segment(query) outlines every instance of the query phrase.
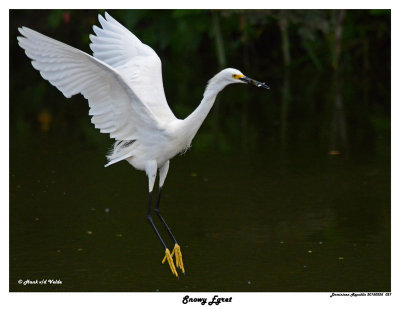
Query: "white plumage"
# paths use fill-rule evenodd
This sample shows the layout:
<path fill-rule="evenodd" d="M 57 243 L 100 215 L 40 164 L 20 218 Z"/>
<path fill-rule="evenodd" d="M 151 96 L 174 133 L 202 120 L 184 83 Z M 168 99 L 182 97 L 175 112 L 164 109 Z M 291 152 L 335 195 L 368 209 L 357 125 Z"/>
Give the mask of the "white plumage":
<path fill-rule="evenodd" d="M 90 47 L 93 52 L 94 57 L 106 63 L 117 70 L 121 75 L 125 77 L 128 84 L 144 104 L 149 107 L 156 116 L 163 121 L 171 121 L 176 119 L 169 107 L 165 97 L 162 78 L 161 61 L 152 48 L 140 42 L 140 40 L 108 14 L 106 12 L 106 20 L 99 14 L 99 20 L 103 29 L 96 26 L 92 27 L 96 35 L 90 35 L 91 42 Z"/>
<path fill-rule="evenodd" d="M 161 242 L 166 249 L 166 255 L 172 271 L 175 275 L 169 252 L 151 220 L 150 213 L 151 195 L 158 169 L 160 174 L 159 182 L 160 192 L 168 172 L 170 159 L 190 146 L 191 142 L 213 105 L 217 94 L 227 85 L 233 83 L 248 83 L 260 87 L 269 88 L 264 84 L 250 79 L 235 69 L 224 69 L 210 80 L 200 104 L 193 113 L 183 120 L 176 118 L 168 106 L 163 87 L 161 61 L 152 48 L 144 44 L 135 36 L 107 13 L 104 18 L 99 14 L 99 21 L 102 27 L 93 26 L 95 35 L 90 35 L 92 56 L 75 48 L 50 38 L 26 27 L 18 28 L 21 34 L 18 38 L 18 42 L 32 62 L 33 67 L 39 71 L 42 77 L 56 87 L 68 98 L 80 92 L 89 102 L 91 121 L 100 132 L 107 133 L 116 140 L 113 148 L 107 157 L 109 161 L 107 166 L 125 159 L 137 169 L 146 171 L 149 179 L 149 208 L 148 218 Z M 183 268 L 180 251 L 175 239 L 170 232 L 175 244 L 172 254 L 176 253 L 178 267 Z M 163 225 L 170 231 L 163 218 Z M 160 206 L 158 198 L 156 209 Z"/>

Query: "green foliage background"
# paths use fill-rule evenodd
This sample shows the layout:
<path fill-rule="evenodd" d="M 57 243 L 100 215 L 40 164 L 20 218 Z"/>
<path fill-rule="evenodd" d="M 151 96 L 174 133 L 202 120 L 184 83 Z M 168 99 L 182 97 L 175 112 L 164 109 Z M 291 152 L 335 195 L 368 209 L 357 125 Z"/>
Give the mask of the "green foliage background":
<path fill-rule="evenodd" d="M 381 153 L 388 153 L 388 142 L 379 146 L 378 136 L 390 137 L 390 10 L 136 10 L 109 10 L 108 12 L 158 53 L 163 63 L 163 75 L 167 99 L 174 113 L 181 118 L 185 117 L 199 104 L 207 81 L 220 69 L 226 67 L 236 67 L 249 76 L 267 83 L 272 89 L 268 92 L 242 87 L 228 87 L 221 95 L 194 144 L 194 150 L 215 148 L 220 151 L 248 150 L 267 151 L 278 147 L 287 149 L 287 140 L 295 152 L 311 139 L 324 150 L 332 147 L 332 125 L 335 121 L 333 102 L 339 88 L 342 97 L 348 147 L 363 152 L 365 146 Z M 105 10 L 10 10 L 10 124 L 12 133 L 23 137 L 40 132 L 40 114 L 45 112 L 51 120 L 48 134 L 76 134 L 93 142 L 106 143 L 92 127 L 87 116 L 87 106 L 79 95 L 74 97 L 68 105 L 62 95 L 39 76 L 17 44 L 18 27 L 24 25 L 90 53 L 88 45 L 92 25 L 97 24 L 97 15 Z M 339 143 L 336 148 L 347 147 Z"/>

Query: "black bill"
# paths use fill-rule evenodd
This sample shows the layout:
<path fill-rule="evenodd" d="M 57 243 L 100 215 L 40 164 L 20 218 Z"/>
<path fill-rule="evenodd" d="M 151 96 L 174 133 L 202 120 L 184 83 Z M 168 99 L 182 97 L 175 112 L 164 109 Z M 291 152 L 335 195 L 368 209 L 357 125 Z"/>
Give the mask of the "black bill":
<path fill-rule="evenodd" d="M 264 83 L 262 83 L 258 81 L 252 79 L 246 76 L 239 78 L 241 80 L 249 84 L 253 85 L 257 87 L 261 87 L 266 89 L 270 89 L 269 86 L 268 86 Z"/>

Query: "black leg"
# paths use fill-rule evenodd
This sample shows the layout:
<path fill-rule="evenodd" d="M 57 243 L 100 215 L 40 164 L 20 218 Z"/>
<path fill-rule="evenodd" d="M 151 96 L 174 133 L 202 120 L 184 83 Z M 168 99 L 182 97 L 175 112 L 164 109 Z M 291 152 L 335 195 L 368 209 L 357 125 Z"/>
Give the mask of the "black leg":
<path fill-rule="evenodd" d="M 168 233 L 174 242 L 174 248 L 171 254 L 171 260 L 173 255 L 175 255 L 176 259 L 176 266 L 181 269 L 184 274 L 186 272 L 185 271 L 183 263 L 181 250 L 175 238 L 167 224 L 163 217 L 162 217 L 159 209 L 162 190 L 162 186 L 161 188 L 160 186 L 158 196 L 155 209 L 154 210 L 159 218 L 162 222 L 166 229 Z"/>
<path fill-rule="evenodd" d="M 176 245 L 177 242 L 169 227 L 164 219 L 161 214 L 159 209 L 161 196 L 162 191 L 162 187 L 159 188 L 158 196 L 155 208 L 154 210 L 161 221 L 164 225 L 168 233 Z"/>
<path fill-rule="evenodd" d="M 149 195 L 148 204 L 147 219 L 155 232 L 160 241 L 164 248 L 164 249 L 168 249 L 167 248 L 162 238 L 154 224 L 151 215 L 151 208 L 152 196 L 152 192 L 150 192 Z"/>

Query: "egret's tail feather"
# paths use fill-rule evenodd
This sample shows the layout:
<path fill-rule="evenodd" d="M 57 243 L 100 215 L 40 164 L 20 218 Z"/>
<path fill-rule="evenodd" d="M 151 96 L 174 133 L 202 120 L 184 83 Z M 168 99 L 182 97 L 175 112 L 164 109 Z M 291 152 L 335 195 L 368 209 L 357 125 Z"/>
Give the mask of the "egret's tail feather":
<path fill-rule="evenodd" d="M 104 166 L 107 167 L 122 160 L 126 159 L 132 156 L 132 148 L 135 141 L 135 140 L 126 140 L 122 141 L 116 141 L 106 156 L 109 162 Z"/>

